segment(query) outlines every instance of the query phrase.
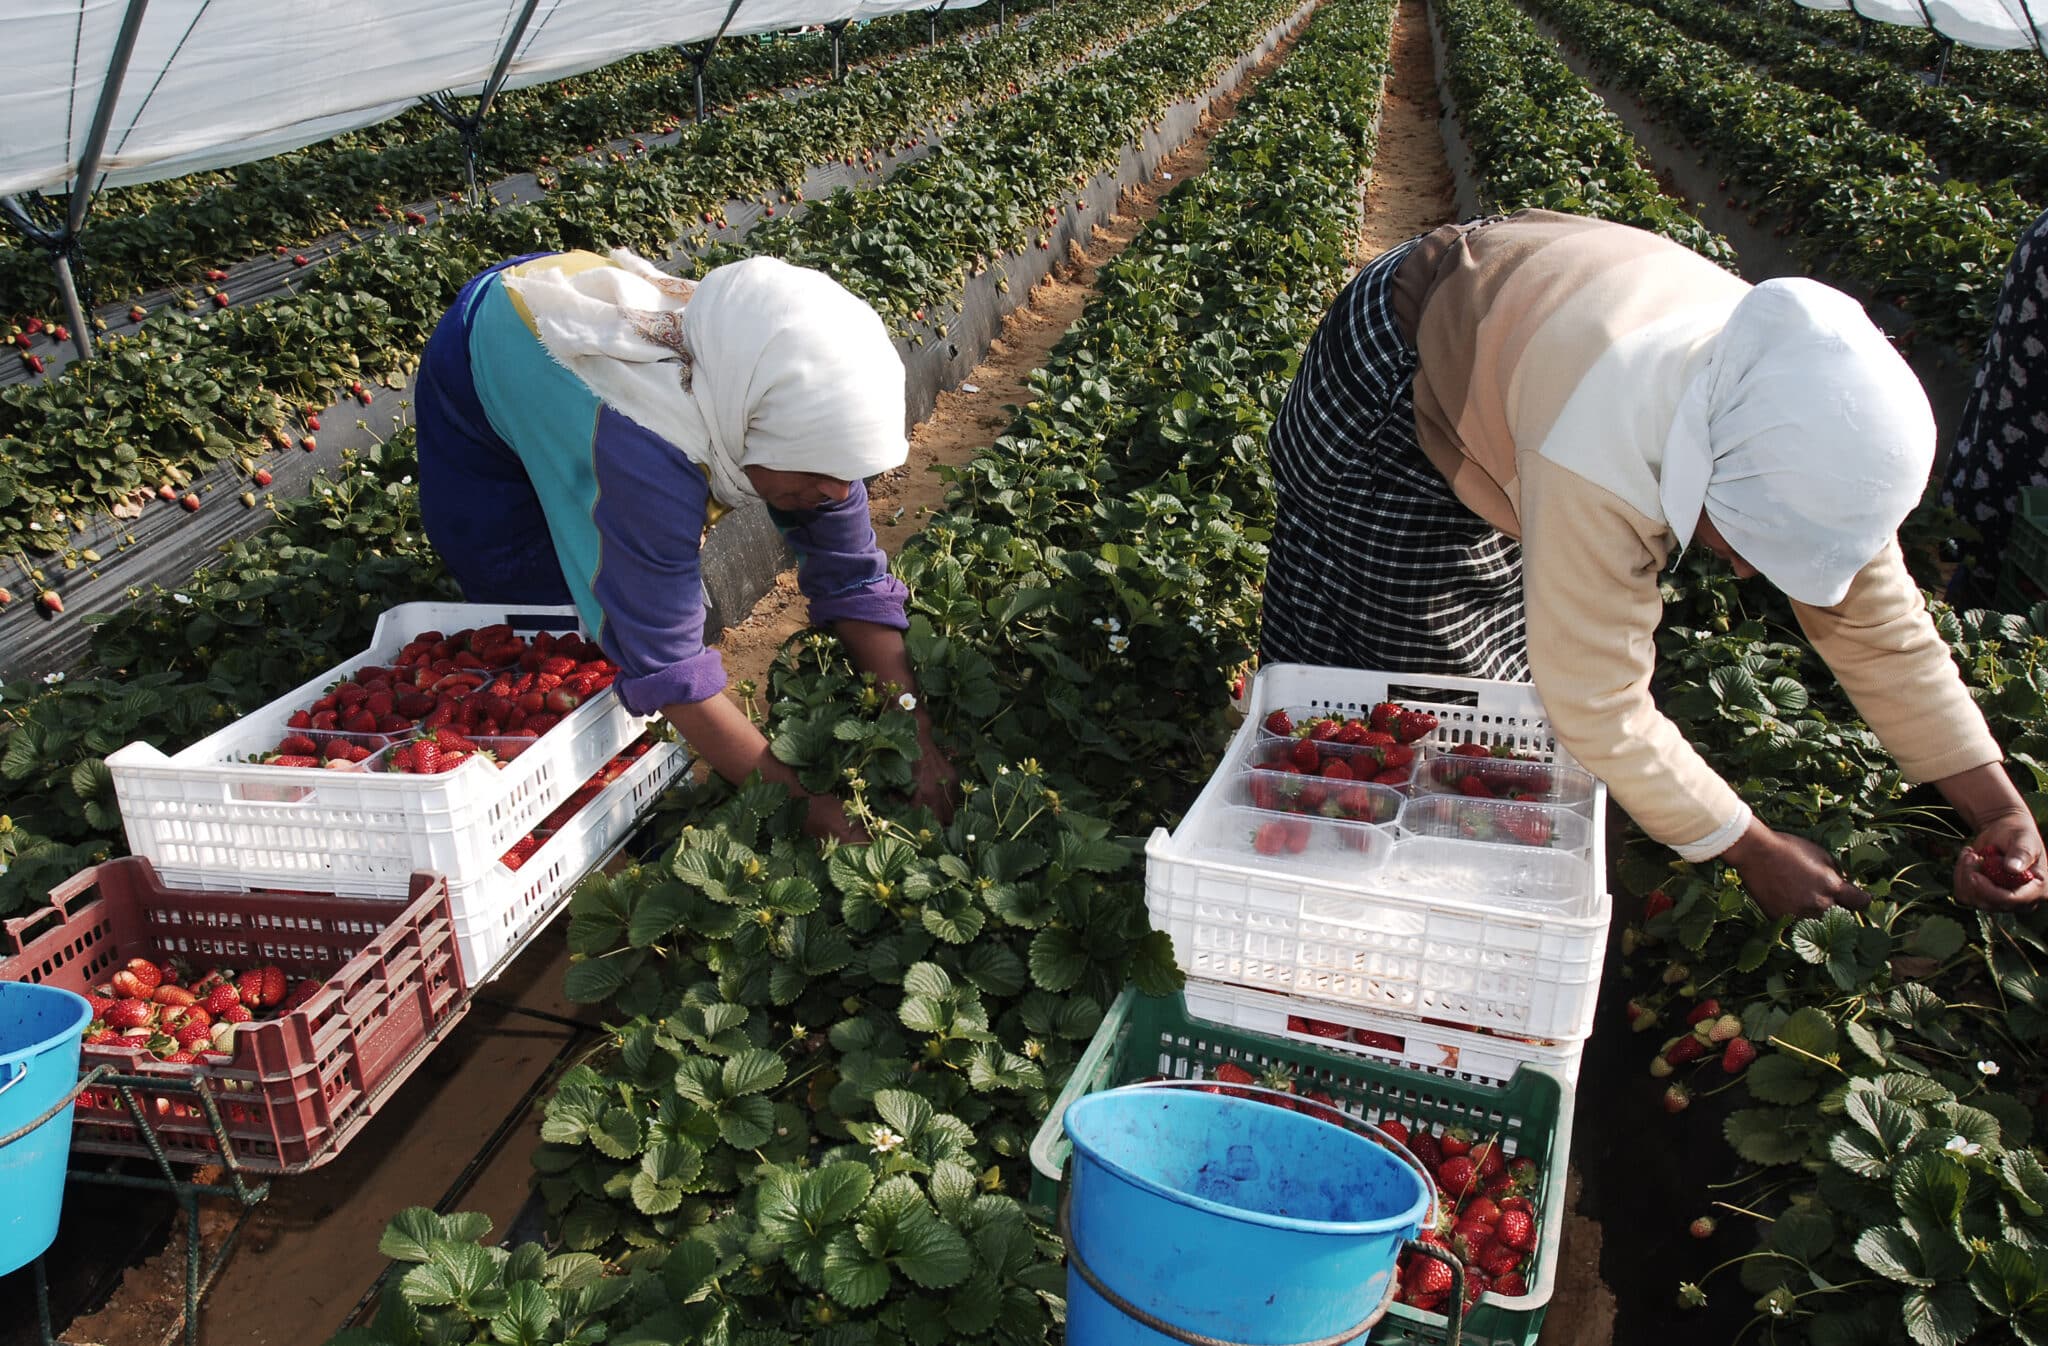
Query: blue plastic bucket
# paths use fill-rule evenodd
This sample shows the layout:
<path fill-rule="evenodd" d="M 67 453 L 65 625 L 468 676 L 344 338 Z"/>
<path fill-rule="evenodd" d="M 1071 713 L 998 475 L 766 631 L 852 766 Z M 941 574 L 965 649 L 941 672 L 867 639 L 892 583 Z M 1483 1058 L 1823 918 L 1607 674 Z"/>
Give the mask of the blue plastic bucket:
<path fill-rule="evenodd" d="M 0 982 L 0 1138 L 31 1124 L 60 1101 L 77 1085 L 82 1035 L 92 1015 L 87 1000 L 71 992 L 34 983 Z M 73 1108 L 68 1106 L 37 1128 L 0 1150 L 0 1274 L 11 1272 L 39 1257 L 53 1242 L 58 1225 L 70 1148 Z"/>
<path fill-rule="evenodd" d="M 1387 1297 L 1403 1243 L 1416 1233 L 1433 1196 L 1420 1174 L 1392 1153 L 1356 1130 L 1263 1102 L 1187 1089 L 1136 1086 L 1089 1095 L 1068 1107 L 1063 1125 L 1074 1146 L 1068 1189 L 1069 1251 L 1067 1340 L 1075 1346 L 1160 1346 L 1175 1339 L 1138 1321 L 1097 1292 L 1074 1263 L 1081 1260 L 1107 1288 L 1142 1311 L 1188 1333 L 1229 1342 L 1284 1345 L 1328 1339 L 1366 1324 Z"/>

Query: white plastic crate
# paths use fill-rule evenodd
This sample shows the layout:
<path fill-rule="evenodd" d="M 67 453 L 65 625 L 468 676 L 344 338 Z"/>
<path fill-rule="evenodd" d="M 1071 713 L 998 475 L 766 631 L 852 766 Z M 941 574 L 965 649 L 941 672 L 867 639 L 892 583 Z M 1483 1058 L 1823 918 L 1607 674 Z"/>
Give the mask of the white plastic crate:
<path fill-rule="evenodd" d="M 1146 900 L 1154 927 L 1168 931 L 1189 982 L 1215 982 L 1553 1042 L 1580 1042 L 1591 1032 L 1611 910 L 1605 879 L 1605 787 L 1595 788 L 1584 854 L 1419 837 L 1400 840 L 1377 864 L 1371 856 L 1344 874 L 1291 863 L 1300 857 L 1257 855 L 1223 824 L 1241 793 L 1236 778 L 1249 762 L 1264 716 L 1274 707 L 1361 716 L 1382 699 L 1431 710 L 1441 722 L 1427 744 L 1442 749 L 1461 742 L 1504 743 L 1547 761 L 1576 766 L 1554 741 L 1531 686 L 1469 679 L 1387 674 L 1297 665 L 1271 665 L 1260 671 L 1248 696 L 1247 717 L 1217 772 L 1176 831 L 1156 830 L 1147 846 Z"/>
<path fill-rule="evenodd" d="M 680 743 L 666 742 L 657 744 L 551 836 L 516 871 L 495 860 L 486 874 L 474 879 L 449 883 L 450 904 L 459 955 L 472 988 L 494 978 L 558 912 L 579 880 L 605 862 L 629 836 L 636 821 L 686 768 L 691 758 Z"/>
<path fill-rule="evenodd" d="M 1505 1085 L 1522 1066 L 1543 1070 L 1563 1081 L 1568 1093 L 1577 1086 L 1584 1042 L 1546 1043 L 1476 1032 L 1406 1016 L 1377 1013 L 1352 1006 L 1305 1001 L 1300 998 L 1190 979 L 1183 990 L 1189 1017 L 1271 1037 L 1355 1054 L 1434 1075 L 1496 1086 Z M 1347 1041 L 1289 1028 L 1294 1019 L 1322 1021 L 1355 1030 L 1360 1036 Z"/>
<path fill-rule="evenodd" d="M 454 888 L 489 875 L 499 856 L 643 731 L 648 719 L 629 715 L 610 688 L 585 701 L 501 770 L 479 761 L 438 776 L 266 766 L 238 760 L 271 749 L 287 730 L 286 721 L 360 666 L 389 663 L 415 634 L 508 623 L 521 635 L 582 630 L 575 608 L 416 603 L 391 608 L 380 617 L 370 648 L 173 756 L 145 743 L 129 744 L 107 758 L 132 853 L 151 859 L 168 885 L 200 889 L 297 888 L 351 896 L 405 897 L 414 870 L 440 872 Z"/>

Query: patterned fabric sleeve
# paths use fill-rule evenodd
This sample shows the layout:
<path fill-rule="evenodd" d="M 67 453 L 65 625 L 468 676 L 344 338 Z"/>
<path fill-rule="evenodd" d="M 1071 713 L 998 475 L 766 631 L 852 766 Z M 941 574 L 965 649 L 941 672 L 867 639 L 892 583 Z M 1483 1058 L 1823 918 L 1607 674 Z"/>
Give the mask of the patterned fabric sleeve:
<path fill-rule="evenodd" d="M 1964 545 L 1971 567 L 1995 573 L 2006 546 L 2022 487 L 2048 485 L 2048 214 L 2042 216 L 2022 235 L 2009 262 L 1994 319 L 1949 464 L 1942 498 L 1980 538 Z"/>
<path fill-rule="evenodd" d="M 871 523 L 866 483 L 855 480 L 845 500 L 809 511 L 794 512 L 770 509 L 771 518 L 798 555 L 798 585 L 809 601 L 811 622 L 822 626 L 848 618 L 906 630 L 908 588 L 889 572 L 887 558 L 879 546 Z"/>

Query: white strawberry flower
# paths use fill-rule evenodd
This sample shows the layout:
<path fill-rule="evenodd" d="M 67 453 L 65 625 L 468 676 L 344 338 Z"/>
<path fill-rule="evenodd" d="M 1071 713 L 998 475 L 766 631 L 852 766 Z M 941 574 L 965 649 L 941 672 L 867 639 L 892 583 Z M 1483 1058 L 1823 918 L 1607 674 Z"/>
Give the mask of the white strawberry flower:
<path fill-rule="evenodd" d="M 173 592 L 171 596 L 173 600 L 181 605 L 189 606 L 193 603 L 193 599 L 188 595 L 182 592 Z"/>
<path fill-rule="evenodd" d="M 9 872 L 9 865 L 4 861 L 0 861 L 0 876 L 3 876 Z"/>
<path fill-rule="evenodd" d="M 54 687 L 62 683 L 67 675 L 61 671 L 54 671 L 45 675 L 43 680 L 46 685 Z"/>
<path fill-rule="evenodd" d="M 876 1129 L 872 1138 L 872 1150 L 879 1155 L 886 1155 L 904 1144 L 905 1138 L 885 1126 Z"/>
<path fill-rule="evenodd" d="M 1983 1148 L 1979 1143 L 1972 1142 L 1960 1135 L 1955 1135 L 1944 1145 L 1944 1150 L 1964 1158 L 1974 1157 L 1980 1154 Z"/>
<path fill-rule="evenodd" d="M 897 703 L 902 710 L 909 712 L 916 710 L 918 702 L 915 696 L 906 692 L 898 697 Z"/>
<path fill-rule="evenodd" d="M 1994 1077 L 2000 1073 L 2000 1066 L 1993 1060 L 1986 1059 L 1976 1062 L 1976 1068 L 1980 1074 L 1988 1078 Z"/>
<path fill-rule="evenodd" d="M 1112 653 L 1121 654 L 1129 647 L 1130 641 L 1128 637 L 1120 635 L 1112 635 L 1107 643 Z"/>

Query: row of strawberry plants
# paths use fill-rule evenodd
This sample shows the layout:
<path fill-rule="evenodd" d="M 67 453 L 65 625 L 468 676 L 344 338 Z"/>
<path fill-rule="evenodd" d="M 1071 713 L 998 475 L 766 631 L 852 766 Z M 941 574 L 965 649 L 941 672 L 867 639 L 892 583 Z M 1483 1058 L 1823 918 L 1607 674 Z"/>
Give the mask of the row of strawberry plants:
<path fill-rule="evenodd" d="M 1766 209 L 1781 216 L 1799 254 L 1810 265 L 1908 313 L 1921 336 L 1970 346 L 1981 344 L 2016 234 L 2037 212 L 2008 187 L 1946 182 L 1920 143 L 1878 130 L 1834 98 L 1782 84 L 1713 45 L 1688 38 L 1669 22 L 1645 11 L 1588 0 L 1526 0 L 1527 8 L 1553 25 L 1603 72 L 1759 195 L 1752 224 L 1761 224 Z"/>
<path fill-rule="evenodd" d="M 1871 21 L 1863 22 L 1848 12 L 1816 10 L 1789 0 L 1765 10 L 1748 0 L 1724 0 L 1729 8 L 1743 12 L 1766 12 L 1820 44 L 1882 55 L 1900 68 L 1915 75 L 1934 72 L 1941 58 L 1941 39 L 1926 28 Z M 1998 51 L 1955 46 L 1950 51 L 1944 80 L 1983 100 L 2048 110 L 2048 82 L 2044 82 L 2042 60 L 2032 50 Z"/>
<path fill-rule="evenodd" d="M 1670 853 L 1637 834 L 1626 842 L 1618 874 L 1646 898 L 1641 922 L 1624 933 L 1633 1026 L 1659 1039 L 1641 1104 L 1714 1122 L 1733 1153 L 1703 1168 L 1723 1210 L 1692 1231 L 1711 1242 L 1676 1289 L 1680 1306 L 1699 1307 L 1719 1296 L 1751 1300 L 1774 1340 L 1825 1343 L 2048 1341 L 2048 1184 L 2039 1143 L 2048 1115 L 2048 911 L 1991 916 L 1957 908 L 1949 898 L 1963 828 L 1928 788 L 1910 789 L 1803 638 L 1782 600 L 1695 565 L 1668 586 L 1659 702 L 1759 811 L 1818 840 L 1874 899 L 1867 911 L 1772 922 L 1748 901 L 1732 868 L 1671 863 Z M 1951 610 L 1935 602 L 1935 619 L 2040 814 L 2048 799 L 2048 607 L 2028 616 Z M 1689 1134 L 1680 1147 L 1704 1159 L 1705 1135 Z"/>
<path fill-rule="evenodd" d="M 1064 9 L 1004 38 L 943 48 L 796 99 L 761 99 L 686 133 L 679 143 L 624 162 L 567 165 L 540 201 L 488 211 L 455 211 L 430 230 L 384 235 L 335 256 L 295 296 L 203 314 L 159 311 L 134 336 L 108 342 L 100 359 L 69 366 L 59 378 L 0 391 L 0 554 L 62 555 L 73 533 L 99 510 L 131 505 L 165 481 L 180 482 L 220 460 L 291 441 L 304 408 L 355 382 L 397 381 L 412 365 L 442 311 L 466 277 L 505 256 L 543 248 L 629 246 L 659 257 L 731 199 L 787 189 L 815 162 L 866 156 L 965 105 L 993 105 L 1099 44 L 1121 39 L 1171 8 L 1171 0 L 1109 0 Z"/>
<path fill-rule="evenodd" d="M 1779 80 L 1837 98 L 1878 128 L 1918 139 L 1951 175 L 1987 183 L 2011 177 L 2016 188 L 2033 201 L 2048 201 L 2048 130 L 2040 121 L 2038 108 L 2015 109 L 1981 102 L 1950 86 L 1936 86 L 1882 58 L 1804 43 L 1792 29 L 1756 16 L 1738 16 L 1713 0 L 1629 0 L 1634 4 L 1673 22 L 1680 30 L 1761 65 Z"/>
<path fill-rule="evenodd" d="M 1560 60 L 1553 45 L 1510 0 L 1440 0 L 1432 7 L 1445 41 L 1447 81 L 1487 204 L 1502 211 L 1542 207 L 1595 216 L 1660 233 L 1726 265 L 1733 263 L 1733 249 L 1666 193 L 1639 161 L 1640 147 L 1606 105 Z"/>
<path fill-rule="evenodd" d="M 914 319 L 958 302 L 964 282 L 1006 253 L 1047 247 L 1059 213 L 1091 176 L 1114 165 L 1121 150 L 1173 103 L 1206 89 L 1277 17 L 1272 3 L 1224 4 L 1211 0 L 1151 30 L 1111 55 L 1068 72 L 1056 87 L 1039 85 L 961 125 L 925 156 L 870 193 L 839 193 L 795 219 L 768 224 L 751 232 L 739 246 L 710 249 L 697 260 L 703 269 L 748 253 L 768 253 L 800 265 L 823 268 L 887 316 Z"/>
<path fill-rule="evenodd" d="M 441 583 L 439 570 L 417 529 L 408 432 L 320 487 L 313 500 L 284 508 L 281 528 L 235 545 L 223 559 L 172 595 L 142 595 L 96 630 L 88 668 L 24 701 L 20 688 L 1 706 L 0 777 L 22 785 L 22 799 L 34 801 L 9 831 L 16 856 L 41 861 L 0 876 L 0 910 L 32 902 L 53 869 L 118 844 L 120 827 L 109 778 L 97 758 L 127 740 L 185 743 L 360 647 L 381 607 L 427 593 Z M 1221 60 L 1225 33 L 1245 32 L 1256 9 L 1245 0 L 1220 1 L 1205 13 L 1215 32 L 1197 38 L 1198 25 L 1179 25 L 1169 43 L 1137 54 L 1188 68 L 1162 79 L 1162 66 L 1133 63 L 1128 79 L 1150 88 L 1151 103 L 1122 108 L 1142 121 L 1172 100 L 1174 87 Z M 1070 31 L 1070 43 L 1100 36 L 1104 23 L 1128 22 L 1151 6 L 1092 6 L 1092 21 L 1046 18 L 1036 28 Z M 1040 99 L 1035 117 L 1001 116 L 1006 135 L 1044 136 L 1052 124 Z M 965 125 L 983 151 L 1013 165 L 1016 157 L 1001 139 L 979 134 L 973 117 Z M 1124 127 L 1106 122 L 1095 128 L 1111 141 L 1084 148 L 1091 164 L 1122 142 Z M 979 259 L 964 251 L 935 257 L 933 265 L 942 274 L 959 275 Z M 839 259 L 817 259 L 852 277 L 864 253 L 857 238 Z M 1030 180 L 1045 200 L 1066 181 L 1060 167 Z M 453 290 L 469 270 L 445 264 L 433 277 Z M 601 240 L 578 234 L 553 246 L 605 246 Z M 660 254 L 668 241 L 625 239 Z M 883 299 L 887 311 L 908 311 L 909 303 Z M 421 306 L 416 321 L 430 324 L 435 314 Z M 778 158 L 798 152 L 783 146 L 770 152 Z M 0 842 L 0 864 L 8 863 L 7 842 Z M 955 155 L 960 172 L 974 170 Z"/>
<path fill-rule="evenodd" d="M 963 494 L 903 554 L 918 576 L 912 641 L 928 699 L 964 770 L 966 797 L 950 825 L 893 807 L 886 796 L 908 779 L 909 720 L 885 691 L 856 681 L 825 637 L 802 636 L 782 653 L 768 710 L 777 750 L 817 782 L 845 782 L 877 840 L 825 856 L 792 842 L 776 790 L 699 788 L 663 860 L 585 884 L 572 903 L 570 994 L 608 1007 L 613 1035 L 548 1101 L 536 1166 L 563 1251 L 484 1249 L 481 1217 L 406 1212 L 380 1245 L 404 1266 L 369 1328 L 342 1334 L 351 1346 L 502 1339 L 518 1320 L 571 1339 L 861 1346 L 892 1341 L 1029 1343 L 1058 1339 L 1065 1280 L 1045 1217 L 1021 1204 L 1028 1141 L 1113 996 L 1129 977 L 1158 990 L 1174 980 L 1161 937 L 1146 934 L 1135 855 L 1115 837 L 1152 821 L 1153 806 L 1096 792 L 1091 775 L 1120 787 L 1130 761 L 1109 765 L 1094 742 L 1127 734 L 1127 748 L 1221 714 L 1227 696 L 1216 669 L 1241 654 L 1256 601 L 1240 586 L 1228 630 L 1204 633 L 1198 705 L 1157 694 L 1128 702 L 1137 729 L 1097 702 L 1177 666 L 1160 655 L 1206 612 L 1168 572 L 1207 528 L 1205 491 L 1226 478 L 1145 429 L 1171 423 L 1183 387 L 1156 380 L 1147 352 L 1226 360 L 1219 390 L 1268 420 L 1299 348 L 1342 275 L 1386 63 L 1387 0 L 1330 0 L 1292 53 L 1213 142 L 1214 159 L 1109 271 L 1108 287 L 1039 380 L 1037 404 L 962 480 Z M 1169 487 L 1186 497 L 1173 538 L 1134 539 L 1117 517 L 1075 524 L 1077 551 L 1055 546 L 990 493 L 984 510 L 966 483 L 1011 473 L 1016 495 L 1044 481 L 1077 502 L 1098 462 L 1115 462 L 1160 504 Z M 1104 381 L 1131 390 L 1119 425 L 1045 423 Z M 1257 551 L 1226 522 L 1237 564 L 1256 566 Z M 1183 799 L 1195 782 L 1171 764 Z"/>
<path fill-rule="evenodd" d="M 399 128 L 373 135 L 359 133 L 231 169 L 106 194 L 95 203 L 83 244 L 91 281 L 107 300 L 182 282 L 197 284 L 204 274 L 269 248 L 299 245 L 352 224 L 374 229 L 390 222 L 385 212 L 461 189 L 465 163 L 459 134 L 430 113 L 413 112 Z M 479 139 L 480 166 L 493 175 L 543 168 L 553 159 L 575 156 L 621 136 L 673 131 L 693 108 L 692 69 L 683 54 L 667 47 L 573 78 L 502 96 Z M 707 69 L 707 105 L 724 104 L 830 76 L 830 39 L 812 36 L 774 45 L 727 43 Z M 0 249 L 0 314 L 50 313 L 56 302 L 47 256 L 28 244 Z M 906 50 L 927 40 L 927 21 L 921 16 L 885 19 L 863 31 L 860 48 L 871 57 Z M 948 35 L 991 22 L 985 13 L 961 11 L 945 16 Z"/>

